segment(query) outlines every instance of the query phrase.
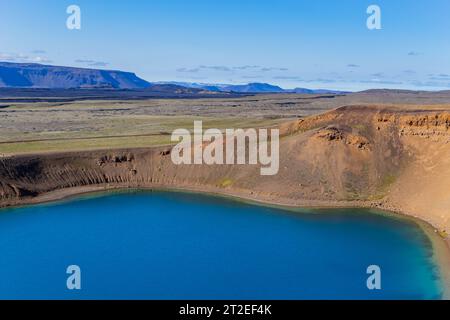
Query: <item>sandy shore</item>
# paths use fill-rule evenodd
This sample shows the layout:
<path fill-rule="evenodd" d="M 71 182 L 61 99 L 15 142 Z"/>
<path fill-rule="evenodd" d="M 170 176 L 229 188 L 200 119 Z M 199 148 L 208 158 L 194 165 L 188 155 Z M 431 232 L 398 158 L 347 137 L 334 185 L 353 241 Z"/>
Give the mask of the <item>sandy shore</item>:
<path fill-rule="evenodd" d="M 24 198 L 20 200 L 1 204 L 0 207 L 20 206 L 38 204 L 58 201 L 85 194 L 90 194 L 115 190 L 137 189 L 148 190 L 163 190 L 200 193 L 208 194 L 225 197 L 229 197 L 253 204 L 268 206 L 292 210 L 302 208 L 376 208 L 379 213 L 416 222 L 422 229 L 431 241 L 433 249 L 433 258 L 437 263 L 442 278 L 444 282 L 443 287 L 443 298 L 450 301 L 450 237 L 443 238 L 436 227 L 429 221 L 425 221 L 420 217 L 412 216 L 402 212 L 391 210 L 367 201 L 313 201 L 309 200 L 303 201 L 293 199 L 281 198 L 275 199 L 269 196 L 265 196 L 246 190 L 229 190 L 217 188 L 212 188 L 189 186 L 170 186 L 157 184 L 142 186 L 136 186 L 130 187 L 127 185 L 113 184 L 115 185 L 97 185 L 67 188 L 45 193 L 33 198 Z"/>

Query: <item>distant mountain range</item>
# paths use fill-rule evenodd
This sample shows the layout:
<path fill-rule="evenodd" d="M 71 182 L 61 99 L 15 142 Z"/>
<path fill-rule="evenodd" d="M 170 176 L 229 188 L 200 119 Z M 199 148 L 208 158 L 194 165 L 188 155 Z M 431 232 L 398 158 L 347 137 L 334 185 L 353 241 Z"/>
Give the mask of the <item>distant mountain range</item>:
<path fill-rule="evenodd" d="M 281 88 L 281 87 L 265 83 L 252 83 L 239 85 L 221 84 L 205 84 L 201 83 L 179 82 L 157 82 L 163 84 L 173 84 L 185 87 L 192 88 L 200 89 L 218 92 L 224 92 L 247 93 L 288 93 L 311 94 L 339 94 L 350 93 L 348 92 L 335 90 L 321 89 L 308 89 L 304 88 L 286 89 Z"/>
<path fill-rule="evenodd" d="M 128 72 L 105 70 L 90 69 L 67 67 L 45 65 L 29 63 L 16 63 L 0 62 L 0 87 L 14 87 L 64 89 L 73 88 L 100 88 L 123 89 L 140 89 L 150 87 L 150 83 L 138 77 L 133 73 Z"/>
<path fill-rule="evenodd" d="M 80 68 L 45 65 L 33 63 L 20 63 L 0 62 L 0 88 L 31 88 L 54 89 L 118 89 L 139 90 L 146 89 L 159 92 L 163 91 L 175 93 L 203 94 L 207 92 L 214 93 L 278 93 L 335 94 L 346 93 L 341 91 L 319 89 L 321 90 L 314 90 L 302 88 L 288 89 L 284 89 L 278 86 L 265 83 L 252 83 L 239 85 L 221 84 L 208 84 L 181 82 L 163 82 L 151 83 L 137 77 L 135 73 L 112 70 L 107 70 Z"/>

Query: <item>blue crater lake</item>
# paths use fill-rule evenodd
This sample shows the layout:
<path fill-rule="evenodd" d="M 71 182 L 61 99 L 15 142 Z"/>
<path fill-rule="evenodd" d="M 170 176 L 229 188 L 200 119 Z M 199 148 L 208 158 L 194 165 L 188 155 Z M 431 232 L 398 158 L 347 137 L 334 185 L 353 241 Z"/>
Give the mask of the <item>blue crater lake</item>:
<path fill-rule="evenodd" d="M 0 298 L 7 299 L 281 299 L 433 299 L 442 297 L 442 287 L 439 269 L 433 259 L 432 244 L 421 228 L 413 221 L 388 217 L 364 209 L 286 210 L 250 204 L 220 197 L 178 192 L 148 191 L 131 191 L 84 196 L 61 202 L 0 210 Z M 66 285 L 68 265 L 78 265 L 81 269 L 81 290 L 68 290 Z M 381 290 L 368 290 L 366 283 L 369 276 L 366 272 L 368 265 L 378 265 L 381 269 Z"/>

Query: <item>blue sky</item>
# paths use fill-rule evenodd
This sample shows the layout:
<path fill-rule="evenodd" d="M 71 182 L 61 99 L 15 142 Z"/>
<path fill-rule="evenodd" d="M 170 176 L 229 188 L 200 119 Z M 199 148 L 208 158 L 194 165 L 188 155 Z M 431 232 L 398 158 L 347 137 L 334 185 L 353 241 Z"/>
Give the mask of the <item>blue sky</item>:
<path fill-rule="evenodd" d="M 49 64 L 124 70 L 133 72 L 149 81 L 181 81 L 231 83 L 268 82 L 288 88 L 297 87 L 360 90 L 370 88 L 404 88 L 429 90 L 450 89 L 450 1 L 446 0 L 371 0 L 334 0 L 298 1 L 290 0 L 230 0 L 224 1 L 188 0 L 72 0 L 12 1 L 0 0 L 0 60 L 22 62 L 31 61 Z M 373 3 L 381 7 L 382 30 L 370 30 L 366 27 L 367 7 Z M 66 29 L 66 7 L 76 3 L 81 9 L 81 30 Z"/>

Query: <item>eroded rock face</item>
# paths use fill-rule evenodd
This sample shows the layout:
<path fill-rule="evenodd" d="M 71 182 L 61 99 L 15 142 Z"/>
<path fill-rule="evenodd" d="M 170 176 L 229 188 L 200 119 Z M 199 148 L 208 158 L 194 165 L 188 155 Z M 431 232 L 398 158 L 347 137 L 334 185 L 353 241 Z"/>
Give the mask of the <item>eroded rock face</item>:
<path fill-rule="evenodd" d="M 57 155 L 21 156 L 3 160 L 3 165 L 0 169 L 1 183 L 0 194 L 2 198 L 22 197 L 67 187 L 121 183 L 131 186 L 148 185 L 152 183 L 192 185 L 205 185 L 218 186 L 223 178 L 231 179 L 233 187 L 246 188 L 255 192 L 267 192 L 279 195 L 309 199 L 339 200 L 352 199 L 365 199 L 380 192 L 385 182 L 385 176 L 394 176 L 409 159 L 404 153 L 404 147 L 399 137 L 405 133 L 405 126 L 417 129 L 428 125 L 445 127 L 449 117 L 432 115 L 428 118 L 422 115 L 410 115 L 396 112 L 367 108 L 350 108 L 346 107 L 325 114 L 288 124 L 290 131 L 284 133 L 280 146 L 280 174 L 272 177 L 263 177 L 257 174 L 258 166 L 243 166 L 173 165 L 170 158 L 170 148 L 157 148 L 145 150 L 126 150 L 77 152 Z"/>
<path fill-rule="evenodd" d="M 103 165 L 114 163 L 112 164 L 128 163 L 132 163 L 134 160 L 134 155 L 130 152 L 120 152 L 116 153 L 112 152 L 114 153 L 109 153 L 101 156 L 97 161 L 98 166 L 105 166 Z"/>

